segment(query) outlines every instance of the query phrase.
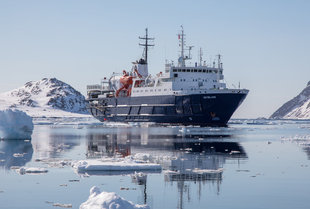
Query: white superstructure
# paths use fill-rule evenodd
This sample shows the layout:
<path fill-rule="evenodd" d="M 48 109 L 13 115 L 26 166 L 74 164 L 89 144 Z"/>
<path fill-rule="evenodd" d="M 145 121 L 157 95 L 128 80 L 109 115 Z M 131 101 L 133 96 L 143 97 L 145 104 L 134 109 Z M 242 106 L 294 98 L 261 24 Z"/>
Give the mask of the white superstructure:
<path fill-rule="evenodd" d="M 185 61 L 191 59 L 191 50 L 193 46 L 186 47 L 185 42 L 185 34 L 182 26 L 182 29 L 178 36 L 180 48 L 180 56 L 178 59 L 178 64 L 175 66 L 173 62 L 165 64 L 165 70 L 154 76 L 148 75 L 147 50 L 147 46 L 153 46 L 146 41 L 154 39 L 148 37 L 146 28 L 146 36 L 140 39 L 146 40 L 145 44 L 139 44 L 145 46 L 144 59 L 140 59 L 140 61 L 133 62 L 133 66 L 130 72 L 123 71 L 123 75 L 117 74 L 113 74 L 109 80 L 106 79 L 106 82 L 102 82 L 102 85 L 107 85 L 108 81 L 110 84 L 110 90 L 105 93 L 101 90 L 105 88 L 98 86 L 98 91 L 102 91 L 100 97 L 107 97 L 114 93 L 115 97 L 136 97 L 162 95 L 184 95 L 195 94 L 218 93 L 234 93 L 247 92 L 247 90 L 233 89 L 227 89 L 224 81 L 223 68 L 223 64 L 221 60 L 221 55 L 217 55 L 217 62 L 214 62 L 207 65 L 205 61 L 202 63 L 202 52 L 200 48 L 200 56 L 199 63 L 197 63 L 193 66 L 187 66 Z M 128 78 L 130 77 L 130 81 L 121 82 L 122 76 Z M 89 91 L 94 91 L 93 86 L 88 87 Z M 188 51 L 186 56 L 184 51 Z"/>

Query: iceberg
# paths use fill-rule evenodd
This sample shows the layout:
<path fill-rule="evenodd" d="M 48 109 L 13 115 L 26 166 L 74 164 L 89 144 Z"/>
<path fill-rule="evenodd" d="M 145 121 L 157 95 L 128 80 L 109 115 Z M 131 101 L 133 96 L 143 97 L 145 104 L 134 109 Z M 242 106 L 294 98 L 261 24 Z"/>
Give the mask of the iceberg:
<path fill-rule="evenodd" d="M 130 201 L 128 201 L 113 192 L 100 192 L 100 189 L 95 186 L 90 189 L 90 195 L 87 201 L 81 204 L 79 208 L 80 209 L 131 209 L 150 209 L 150 207 L 146 205 L 142 205 L 134 204 Z"/>
<path fill-rule="evenodd" d="M 0 110 L 0 138 L 5 139 L 30 139 L 34 128 L 32 118 L 29 116 L 24 112 L 19 110 L 6 109 L 4 110 Z"/>

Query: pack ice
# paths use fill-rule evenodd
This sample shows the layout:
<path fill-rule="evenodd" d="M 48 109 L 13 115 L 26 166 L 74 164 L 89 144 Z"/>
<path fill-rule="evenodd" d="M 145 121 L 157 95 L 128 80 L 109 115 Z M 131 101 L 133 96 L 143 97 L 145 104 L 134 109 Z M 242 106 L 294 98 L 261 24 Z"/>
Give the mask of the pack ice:
<path fill-rule="evenodd" d="M 19 110 L 5 109 L 4 110 L 0 110 L 0 138 L 5 139 L 30 139 L 34 128 L 32 118 L 29 116 L 24 112 Z"/>
<path fill-rule="evenodd" d="M 113 192 L 100 192 L 100 189 L 95 186 L 90 189 L 90 195 L 87 201 L 83 203 L 80 205 L 80 209 L 150 209 L 150 207 L 146 205 L 142 205 L 134 204 L 131 202 L 126 200 L 115 193 Z"/>

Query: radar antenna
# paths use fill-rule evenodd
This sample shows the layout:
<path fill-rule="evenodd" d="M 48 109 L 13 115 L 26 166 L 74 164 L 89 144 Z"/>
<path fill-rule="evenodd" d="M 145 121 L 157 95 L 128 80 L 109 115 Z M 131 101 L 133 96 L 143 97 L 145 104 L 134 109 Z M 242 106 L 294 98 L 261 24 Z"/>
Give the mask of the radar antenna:
<path fill-rule="evenodd" d="M 155 45 L 153 44 L 149 44 L 148 41 L 154 41 L 155 38 L 152 38 L 148 37 L 148 28 L 146 28 L 145 31 L 146 31 L 146 35 L 144 37 L 140 37 L 139 35 L 139 39 L 144 40 L 145 40 L 145 43 L 139 43 L 140 46 L 144 46 L 144 50 L 143 55 L 145 62 L 147 65 L 148 55 L 148 47 L 153 46 Z"/>

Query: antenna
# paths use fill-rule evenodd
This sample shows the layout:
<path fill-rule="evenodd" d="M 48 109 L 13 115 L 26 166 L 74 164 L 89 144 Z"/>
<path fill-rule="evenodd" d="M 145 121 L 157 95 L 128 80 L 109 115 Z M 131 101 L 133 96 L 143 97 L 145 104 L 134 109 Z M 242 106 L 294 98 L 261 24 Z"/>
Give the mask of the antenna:
<path fill-rule="evenodd" d="M 199 65 L 202 66 L 202 60 L 203 62 L 202 57 L 203 55 L 202 48 L 200 48 L 199 53 Z"/>
<path fill-rule="evenodd" d="M 179 46 L 181 46 L 181 55 L 178 60 L 179 67 L 180 66 L 185 66 L 185 62 L 184 58 L 185 60 L 184 53 L 184 36 L 185 36 L 184 32 L 183 25 L 181 25 L 181 35 L 179 32 L 178 37 L 178 38 L 180 42 Z"/>
<path fill-rule="evenodd" d="M 221 67 L 221 55 L 220 54 L 216 55 L 218 56 L 218 69 L 222 68 Z"/>
<path fill-rule="evenodd" d="M 221 56 L 222 55 L 218 54 L 218 63 L 217 76 L 218 83 L 220 79 L 220 75 L 221 63 L 222 65 L 221 60 Z"/>
<path fill-rule="evenodd" d="M 189 50 L 189 54 L 188 56 L 184 56 L 185 44 L 185 36 L 182 24 L 181 26 L 181 33 L 178 34 L 178 38 L 180 42 L 179 46 L 181 47 L 181 55 L 178 60 L 178 65 L 182 67 L 185 67 L 185 60 L 191 59 L 191 55 L 190 52 L 194 46 L 187 46 L 189 47 L 185 50 Z"/>
<path fill-rule="evenodd" d="M 191 51 L 194 46 L 188 46 L 188 49 L 187 50 L 189 51 L 189 55 L 184 58 L 188 59 L 191 59 L 192 58 L 191 55 Z"/>
<path fill-rule="evenodd" d="M 140 37 L 139 35 L 139 39 L 144 40 L 145 40 L 145 43 L 139 43 L 140 46 L 144 46 L 144 56 L 143 54 L 145 61 L 146 65 L 147 64 L 148 56 L 148 47 L 150 46 L 154 46 L 154 44 L 149 44 L 148 42 L 149 40 L 152 41 L 156 38 L 149 38 L 148 35 L 148 28 L 146 28 L 145 31 L 146 31 L 146 35 L 144 37 Z"/>

